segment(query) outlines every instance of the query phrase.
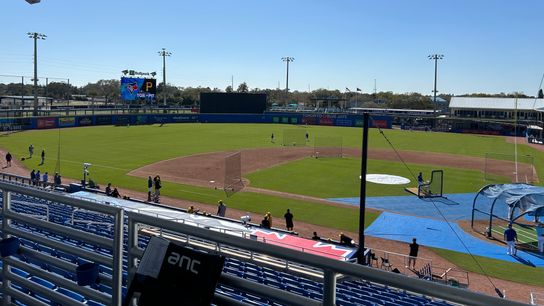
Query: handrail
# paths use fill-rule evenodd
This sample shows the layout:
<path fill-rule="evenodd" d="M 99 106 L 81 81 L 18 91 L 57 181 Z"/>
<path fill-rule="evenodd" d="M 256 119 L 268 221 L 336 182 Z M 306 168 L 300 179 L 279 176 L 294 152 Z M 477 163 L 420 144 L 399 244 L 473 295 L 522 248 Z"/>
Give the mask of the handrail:
<path fill-rule="evenodd" d="M 274 245 L 265 244 L 257 241 L 249 240 L 221 233 L 210 234 L 208 230 L 160 219 L 128 212 L 129 226 L 129 250 L 137 246 L 137 224 L 144 224 L 163 228 L 223 244 L 248 250 L 298 263 L 323 269 L 325 273 L 342 274 L 365 279 L 369 281 L 378 283 L 458 303 L 472 305 L 495 305 L 500 306 L 505 305 L 525 305 L 525 304 L 513 301 L 501 299 L 486 295 L 419 279 L 410 279 L 408 282 L 406 276 L 379 270 L 364 266 L 339 261 L 312 254 L 308 254 Z M 329 295 L 335 293 L 331 288 L 337 285 L 333 282 L 325 282 L 324 289 L 324 300 L 334 301 L 335 299 Z M 129 253 L 129 268 L 135 268 L 136 258 Z M 330 274 L 326 279 L 331 279 Z"/>
<path fill-rule="evenodd" d="M 111 279 L 102 273 L 98 274 L 100 279 L 106 284 L 111 284 L 112 291 L 111 295 L 97 294 L 89 294 L 88 289 L 69 284 L 65 287 L 72 289 L 76 292 L 92 297 L 99 302 L 111 305 L 120 306 L 122 301 L 123 232 L 124 232 L 123 209 L 105 205 L 101 205 L 80 199 L 68 197 L 56 192 L 47 191 L 6 182 L 0 180 L 0 189 L 3 199 L 3 206 L 1 211 L 2 223 L 2 231 L 3 239 L 12 236 L 24 238 L 55 250 L 65 252 L 111 268 Z M 114 235 L 109 238 L 71 228 L 67 226 L 30 217 L 12 210 L 12 193 L 27 195 L 43 199 L 105 214 L 113 217 Z M 59 280 L 55 274 L 35 268 L 31 264 L 7 257 L 3 259 L 2 275 L 3 279 L 2 288 L 4 305 L 10 304 L 11 296 L 19 299 L 19 295 L 11 289 L 11 280 L 33 290 L 34 286 L 28 286 L 24 280 L 10 272 L 11 265 L 30 272 L 47 280 L 66 285 L 64 280 Z M 105 255 L 76 246 L 61 242 L 50 237 L 33 232 L 22 230 L 19 224 L 25 224 L 42 229 L 47 233 L 54 233 L 77 239 L 95 246 L 111 250 L 111 255 Z M 68 267 L 64 264 L 59 264 L 58 259 L 43 254 L 39 254 L 23 246 L 20 253 L 41 259 L 50 264 L 57 267 Z M 43 291 L 42 286 L 34 291 L 44 294 L 57 302 L 68 305 L 76 305 L 57 294 Z M 30 297 L 25 301 L 31 300 L 33 304 L 38 304 L 36 298 Z M 11 224 L 15 220 L 18 224 Z"/>

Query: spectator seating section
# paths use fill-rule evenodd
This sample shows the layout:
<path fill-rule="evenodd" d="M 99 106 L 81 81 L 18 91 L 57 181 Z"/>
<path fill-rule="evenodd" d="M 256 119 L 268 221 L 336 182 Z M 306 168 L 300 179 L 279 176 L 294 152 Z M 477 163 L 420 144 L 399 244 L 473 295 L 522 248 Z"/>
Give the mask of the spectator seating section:
<path fill-rule="evenodd" d="M 47 209 L 49 214 L 49 221 L 93 233 L 105 237 L 112 238 L 113 232 L 113 221 L 110 217 L 89 211 L 77 210 L 70 206 L 24 195 L 12 194 L 12 209 L 20 213 L 37 216 L 47 216 Z M 337 305 L 342 306 L 361 305 L 376 306 L 380 305 L 387 306 L 399 305 L 444 306 L 452 305 L 445 302 L 364 281 L 345 280 L 337 283 Z M 236 276 L 319 301 L 323 298 L 323 284 L 320 282 L 242 260 L 228 257 L 224 267 L 224 273 Z M 65 288 L 59 287 L 48 281 L 17 268 L 11 266 L 11 271 L 15 274 L 80 302 L 84 302 L 88 305 L 103 305 Z M 50 233 L 42 229 L 22 224 L 13 223 L 18 229 L 31 232 L 38 235 L 42 235 L 60 242 L 111 256 L 111 250 L 104 249 L 62 236 Z M 216 292 L 234 299 L 245 302 L 251 305 L 282 305 L 260 297 L 220 284 L 216 287 Z M 21 238 L 21 245 L 33 250 L 55 257 L 75 265 L 87 262 L 71 254 L 53 249 L 30 240 Z M 33 258 L 28 258 L 22 255 L 17 255 L 19 259 L 49 272 L 54 273 L 70 280 L 75 281 L 74 273 L 54 266 L 48 265 Z M 20 291 L 32 296 L 47 304 L 55 304 L 43 295 L 34 293 L 13 282 L 13 287 Z M 111 294 L 112 288 L 102 284 L 98 284 L 92 287 L 102 292 Z M 126 285 L 127 277 L 127 259 L 124 253 L 123 270 L 123 284 Z M 148 236 L 139 235 L 139 245 L 145 248 L 149 240 Z M 100 272 L 111 275 L 111 269 L 100 265 Z M 125 244 L 127 241 L 127 235 L 125 231 Z M 0 205 L 2 200 L 0 191 Z"/>

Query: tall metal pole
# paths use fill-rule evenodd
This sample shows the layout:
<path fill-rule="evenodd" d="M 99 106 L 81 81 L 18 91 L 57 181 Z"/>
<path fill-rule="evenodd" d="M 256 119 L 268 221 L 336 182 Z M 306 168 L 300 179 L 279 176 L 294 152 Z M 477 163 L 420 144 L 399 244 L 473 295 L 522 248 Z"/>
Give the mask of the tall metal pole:
<path fill-rule="evenodd" d="M 357 254 L 357 261 L 359 264 L 366 265 L 366 257 L 364 256 L 365 246 L 365 238 L 364 234 L 365 222 L 366 196 L 366 178 L 367 168 L 368 146 L 369 115 L 368 113 L 363 113 L 363 132 L 362 147 L 361 170 L 360 194 L 360 198 L 359 223 L 359 244 Z"/>
<path fill-rule="evenodd" d="M 436 105 L 437 85 L 437 62 L 439 59 L 443 59 L 444 55 L 438 54 L 432 54 L 434 55 L 430 55 L 427 57 L 431 60 L 434 60 L 434 81 L 433 100 L 433 112 L 436 112 Z"/>
<path fill-rule="evenodd" d="M 34 105 L 33 103 L 34 110 L 34 114 L 32 115 L 36 116 L 38 115 L 37 111 L 38 111 L 37 83 L 38 82 L 37 73 L 37 33 L 34 33 L 34 79 L 33 77 L 34 85 L 33 89 L 34 93 Z"/>
<path fill-rule="evenodd" d="M 165 107 L 166 105 L 166 62 L 165 58 L 168 56 L 171 56 L 172 53 L 167 51 L 165 48 L 162 48 L 162 50 L 158 52 L 161 57 L 162 55 L 163 59 L 163 103 Z"/>
<path fill-rule="evenodd" d="M 34 39 L 34 90 L 33 88 L 34 94 L 33 115 L 36 116 L 38 115 L 38 93 L 37 84 L 38 80 L 37 73 L 37 40 L 40 39 L 45 40 L 46 36 L 46 35 L 35 32 L 29 33 L 31 32 L 27 33 L 28 37 Z"/>
<path fill-rule="evenodd" d="M 165 58 L 166 58 L 163 54 L 163 91 L 163 105 L 166 106 L 166 63 Z"/>
<path fill-rule="evenodd" d="M 289 63 L 294 61 L 294 58 L 292 57 L 284 57 L 283 56 L 282 61 L 286 62 L 286 83 L 285 96 L 286 102 L 286 104 L 288 100 L 289 84 L 288 85 L 289 78 Z"/>

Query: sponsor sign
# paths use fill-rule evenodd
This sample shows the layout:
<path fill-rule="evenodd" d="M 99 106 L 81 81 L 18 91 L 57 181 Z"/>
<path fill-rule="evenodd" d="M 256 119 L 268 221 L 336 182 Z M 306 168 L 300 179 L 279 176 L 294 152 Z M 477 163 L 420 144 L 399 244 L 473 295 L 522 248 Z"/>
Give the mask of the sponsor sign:
<path fill-rule="evenodd" d="M 73 117 L 59 117 L 59 126 L 62 127 L 71 127 L 75 126 L 76 122 L 76 118 L 72 116 Z"/>
<path fill-rule="evenodd" d="M 96 116 L 95 119 L 96 125 L 111 125 L 112 123 L 112 116 Z"/>
<path fill-rule="evenodd" d="M 83 116 L 85 117 L 79 117 L 78 120 L 78 125 L 81 126 L 87 126 L 92 125 L 93 121 L 92 122 L 92 117 L 88 116 Z"/>
<path fill-rule="evenodd" d="M 37 121 L 37 127 L 38 129 L 42 129 L 55 128 L 56 126 L 56 118 L 38 118 Z"/>

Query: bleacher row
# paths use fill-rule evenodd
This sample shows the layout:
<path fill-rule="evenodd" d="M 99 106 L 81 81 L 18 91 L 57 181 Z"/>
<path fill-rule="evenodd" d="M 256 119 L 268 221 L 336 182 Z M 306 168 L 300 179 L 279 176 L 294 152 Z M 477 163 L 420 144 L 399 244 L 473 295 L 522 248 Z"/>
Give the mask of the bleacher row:
<path fill-rule="evenodd" d="M 111 217 L 97 213 L 81 210 L 75 210 L 72 206 L 19 194 L 12 194 L 12 209 L 21 214 L 43 218 L 49 214 L 48 221 L 112 239 L 113 234 L 113 221 Z M 242 278 L 319 301 L 323 299 L 323 283 L 268 267 L 257 265 L 248 261 L 228 257 L 224 267 L 224 272 Z M 434 301 L 429 298 L 365 281 L 346 280 L 337 283 L 337 305 L 388 305 L 416 305 L 443 306 L 451 304 L 440 301 Z M 14 256 L 20 260 L 40 269 L 75 282 L 75 268 L 79 265 L 89 261 L 75 255 L 60 251 L 28 239 L 21 238 L 21 245 L 26 250 L 31 250 Z M 19 230 L 106 256 L 112 256 L 112 250 L 99 247 L 22 223 L 14 222 L 11 224 Z M 22 269 L 11 266 L 11 271 L 15 274 L 51 290 L 88 305 L 103 305 L 86 296 L 62 287 Z M 260 297 L 219 284 L 215 292 L 252 305 L 282 305 Z M 26 252 L 32 254 L 32 251 L 59 259 L 72 268 L 64 269 L 54 265 L 44 263 L 32 256 L 25 256 Z M 23 287 L 16 282 L 12 282 L 13 288 L 30 295 L 50 305 L 56 305 L 53 301 L 47 297 Z M 112 294 L 112 288 L 105 283 L 101 282 L 91 287 L 96 290 L 108 294 Z M 125 251 L 123 263 L 123 296 L 126 291 L 127 277 L 127 255 Z M 111 268 L 100 265 L 101 279 L 112 275 Z M 138 243 L 144 249 L 150 237 L 139 234 Z M 128 239 L 126 229 L 124 236 L 125 247 Z M 15 301 L 16 304 L 23 305 L 20 301 Z M 0 205 L 2 200 L 0 191 Z"/>

